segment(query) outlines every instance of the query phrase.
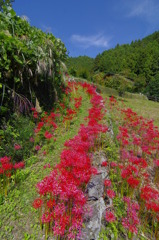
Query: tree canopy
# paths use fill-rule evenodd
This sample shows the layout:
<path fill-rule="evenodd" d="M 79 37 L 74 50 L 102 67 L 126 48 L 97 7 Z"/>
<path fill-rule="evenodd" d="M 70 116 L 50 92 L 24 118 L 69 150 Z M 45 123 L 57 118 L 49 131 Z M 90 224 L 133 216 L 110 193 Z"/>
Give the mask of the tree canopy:
<path fill-rule="evenodd" d="M 134 81 L 134 91 L 140 92 L 144 92 L 159 71 L 159 31 L 152 34 L 141 40 L 135 41 L 130 44 L 125 44 L 120 46 L 119 44 L 113 49 L 105 51 L 101 54 L 97 55 L 95 59 L 93 68 L 94 72 L 104 72 L 105 74 L 110 73 L 123 75 L 125 77 Z"/>
<path fill-rule="evenodd" d="M 78 57 L 69 57 L 66 62 L 66 64 L 68 68 L 69 73 L 74 76 L 77 77 L 81 77 L 86 79 L 90 79 L 91 73 L 93 67 L 94 59 L 87 56 L 80 56 Z"/>

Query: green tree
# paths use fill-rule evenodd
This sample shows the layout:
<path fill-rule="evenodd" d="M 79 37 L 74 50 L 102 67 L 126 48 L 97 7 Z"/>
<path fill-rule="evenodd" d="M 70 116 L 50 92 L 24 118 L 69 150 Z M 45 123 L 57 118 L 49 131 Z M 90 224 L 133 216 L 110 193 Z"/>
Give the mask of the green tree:
<path fill-rule="evenodd" d="M 75 77 L 77 76 L 77 70 L 73 67 L 71 67 L 69 71 L 70 74 Z"/>
<path fill-rule="evenodd" d="M 136 78 L 134 82 L 134 91 L 137 92 L 143 92 L 146 85 L 146 77 L 144 75 L 140 75 L 137 77 Z"/>
<path fill-rule="evenodd" d="M 83 71 L 83 73 L 85 78 L 87 78 L 91 76 L 92 75 L 92 71 L 94 60 L 94 59 L 87 56 L 81 56 L 77 57 L 69 57 L 66 62 L 66 66 L 67 66 L 69 72 L 74 76 L 76 75 L 73 75 L 77 73 L 76 77 L 77 76 L 78 76 L 82 74 Z M 75 69 L 76 73 L 74 71 Z"/>
<path fill-rule="evenodd" d="M 85 79 L 89 79 L 89 72 L 85 69 L 81 69 L 78 74 L 78 76 Z"/>
<path fill-rule="evenodd" d="M 146 91 L 145 91 L 149 98 L 156 101 L 159 101 L 159 73 L 157 73 L 152 81 L 150 81 L 148 87 L 147 85 Z"/>
<path fill-rule="evenodd" d="M 149 86 L 153 85 L 158 82 L 153 78 L 159 71 L 159 30 L 141 40 L 135 41 L 130 44 L 117 45 L 114 49 L 107 50 L 102 53 L 97 55 L 94 61 L 94 67 L 93 65 L 94 75 L 99 72 L 103 72 L 107 75 L 112 74 L 122 76 L 126 79 L 134 82 L 134 89 L 133 87 L 134 92 L 144 92 L 144 89 L 149 89 Z M 117 88 L 118 83 L 118 79 L 109 79 L 109 81 L 106 81 L 105 84 Z M 129 88 L 128 86 L 130 82 L 125 82 L 126 86 L 126 90 L 131 90 L 132 92 L 132 87 Z M 152 94 L 152 90 L 148 92 Z"/>
<path fill-rule="evenodd" d="M 12 6 L 12 3 L 15 1 L 13 0 L 0 0 L 0 12 L 4 6 Z"/>

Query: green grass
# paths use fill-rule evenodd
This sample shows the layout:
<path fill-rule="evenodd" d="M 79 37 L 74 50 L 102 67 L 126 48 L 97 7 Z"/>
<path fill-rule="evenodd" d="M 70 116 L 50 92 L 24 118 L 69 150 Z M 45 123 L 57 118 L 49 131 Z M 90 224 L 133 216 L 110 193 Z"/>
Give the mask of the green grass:
<path fill-rule="evenodd" d="M 30 158 L 27 162 L 27 167 L 19 173 L 20 182 L 10 191 L 8 195 L 0 205 L 0 239 L 7 240 L 13 239 L 18 240 L 37 239 L 35 240 L 44 239 L 44 234 L 41 230 L 39 224 L 37 211 L 32 207 L 32 203 L 37 196 L 36 187 L 36 183 L 43 179 L 47 175 L 48 175 L 51 169 L 44 169 L 43 166 L 48 163 L 52 166 L 59 162 L 60 158 L 60 154 L 64 146 L 64 142 L 69 139 L 74 137 L 77 133 L 79 129 L 81 123 L 85 122 L 84 118 L 88 115 L 88 109 L 90 108 L 90 104 L 87 95 L 82 91 L 79 92 L 83 99 L 82 102 L 82 106 L 76 118 L 72 123 L 68 131 L 64 131 L 64 126 L 61 126 L 60 132 L 57 136 L 57 140 L 55 143 L 54 148 L 45 158 L 42 154 L 35 157 Z"/>
<path fill-rule="evenodd" d="M 150 120 L 153 119 L 156 126 L 159 127 L 159 103 L 157 102 L 152 101 L 148 100 L 143 96 L 139 94 L 125 94 L 125 97 L 118 97 L 116 93 L 111 95 L 115 96 L 119 101 L 123 100 L 124 103 L 127 108 L 131 108 L 134 111 L 139 115 Z M 104 87 L 102 87 L 102 94 L 104 98 L 110 96 L 112 92 L 109 92 L 107 88 L 103 90 Z"/>
<path fill-rule="evenodd" d="M 123 100 L 125 100 L 124 102 L 127 108 L 128 107 L 130 108 L 134 111 L 139 115 L 143 116 L 143 117 L 148 119 L 152 119 L 154 120 L 154 124 L 159 127 L 159 104 L 158 102 L 154 102 L 149 100 L 139 99 L 132 99 L 126 98 Z"/>

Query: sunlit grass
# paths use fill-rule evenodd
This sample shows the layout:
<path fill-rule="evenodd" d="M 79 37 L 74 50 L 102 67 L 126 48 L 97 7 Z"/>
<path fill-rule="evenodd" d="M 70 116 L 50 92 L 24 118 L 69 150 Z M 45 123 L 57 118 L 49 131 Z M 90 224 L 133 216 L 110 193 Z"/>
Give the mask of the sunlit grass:
<path fill-rule="evenodd" d="M 143 117 L 148 119 L 152 119 L 154 120 L 154 124 L 159 127 L 159 104 L 158 102 L 154 102 L 149 100 L 135 99 L 130 99 L 126 98 L 124 102 L 127 108 L 128 107 L 129 107 L 139 115 L 143 116 Z"/>
<path fill-rule="evenodd" d="M 135 94 L 134 93 L 133 98 L 119 97 L 115 95 L 114 95 L 120 102 L 124 101 L 123 102 L 125 105 L 125 107 L 130 108 L 134 111 L 139 115 L 143 116 L 143 117 L 148 119 L 150 120 L 154 120 L 154 124 L 158 127 L 159 127 L 159 103 L 157 102 L 151 101 L 146 99 L 142 99 L 139 94 Z M 103 97 L 104 97 L 108 98 L 110 95 L 109 93 L 105 92 L 103 93 Z"/>

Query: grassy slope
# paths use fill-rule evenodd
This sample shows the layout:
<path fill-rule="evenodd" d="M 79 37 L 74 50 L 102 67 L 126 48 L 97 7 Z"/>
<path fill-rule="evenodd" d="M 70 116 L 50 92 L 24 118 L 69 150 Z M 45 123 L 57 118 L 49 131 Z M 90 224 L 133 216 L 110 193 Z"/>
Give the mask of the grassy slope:
<path fill-rule="evenodd" d="M 41 156 L 35 157 L 28 162 L 28 166 L 23 170 L 22 175 L 24 178 L 9 194 L 5 200 L 4 204 L 0 205 L 0 239 L 7 240 L 13 239 L 18 240 L 36 239 L 37 240 L 44 239 L 44 235 L 41 231 L 39 225 L 38 216 L 37 212 L 33 209 L 32 204 L 33 200 L 37 197 L 35 186 L 38 181 L 42 180 L 44 176 L 48 175 L 51 169 L 44 169 L 43 167 L 47 162 L 54 166 L 60 159 L 60 154 L 63 147 L 65 141 L 71 138 L 76 135 L 79 129 L 81 123 L 84 123 L 84 118 L 87 116 L 90 105 L 87 95 L 81 91 L 80 94 L 83 98 L 82 105 L 77 117 L 71 125 L 69 131 L 64 131 L 64 127 L 58 135 L 54 150 L 51 151 L 50 154 L 45 157 Z M 30 162 L 32 161 L 36 162 L 33 164 Z"/>
<path fill-rule="evenodd" d="M 0 239 L 7 240 L 13 239 L 20 240 L 35 239 L 37 240 L 44 239 L 44 236 L 41 231 L 39 226 L 38 215 L 32 207 L 32 202 L 37 196 L 35 187 L 36 183 L 49 173 L 50 169 L 43 169 L 43 167 L 46 163 L 50 163 L 52 165 L 56 164 L 59 160 L 61 151 L 66 140 L 71 138 L 77 134 L 80 124 L 84 122 L 84 119 L 87 114 L 87 111 L 90 106 L 86 93 L 80 92 L 83 98 L 83 104 L 79 114 L 77 118 L 71 126 L 69 131 L 66 132 L 62 130 L 63 132 L 59 133 L 56 141 L 54 150 L 50 154 L 45 157 L 41 156 L 35 157 L 28 161 L 28 165 L 22 172 L 21 176 L 25 179 L 18 184 L 15 189 L 10 192 L 4 203 L 5 204 L 0 205 Z M 151 101 L 138 99 L 131 99 L 125 98 L 124 101 L 126 107 L 130 107 L 140 115 L 150 119 L 154 118 L 156 126 L 159 126 L 159 104 Z M 104 94 L 103 95 L 108 98 L 109 94 Z"/>
<path fill-rule="evenodd" d="M 121 98 L 116 96 L 116 94 L 114 94 L 119 100 L 123 100 L 126 107 L 129 108 L 130 108 L 134 111 L 139 115 L 143 116 L 143 117 L 148 119 L 152 119 L 154 120 L 154 124 L 159 127 L 159 104 L 158 102 L 154 102 L 149 100 L 142 99 L 140 96 L 140 95 L 135 94 L 134 93 L 133 98 Z M 109 97 L 111 94 L 106 91 L 103 90 L 102 92 L 104 92 L 103 97 Z"/>
<path fill-rule="evenodd" d="M 132 108 L 132 110 L 136 112 L 137 114 L 142 116 L 148 119 L 152 119 L 154 120 L 154 124 L 159 127 L 159 103 L 147 100 L 137 99 L 124 99 L 126 100 L 125 103 L 126 106 Z"/>

